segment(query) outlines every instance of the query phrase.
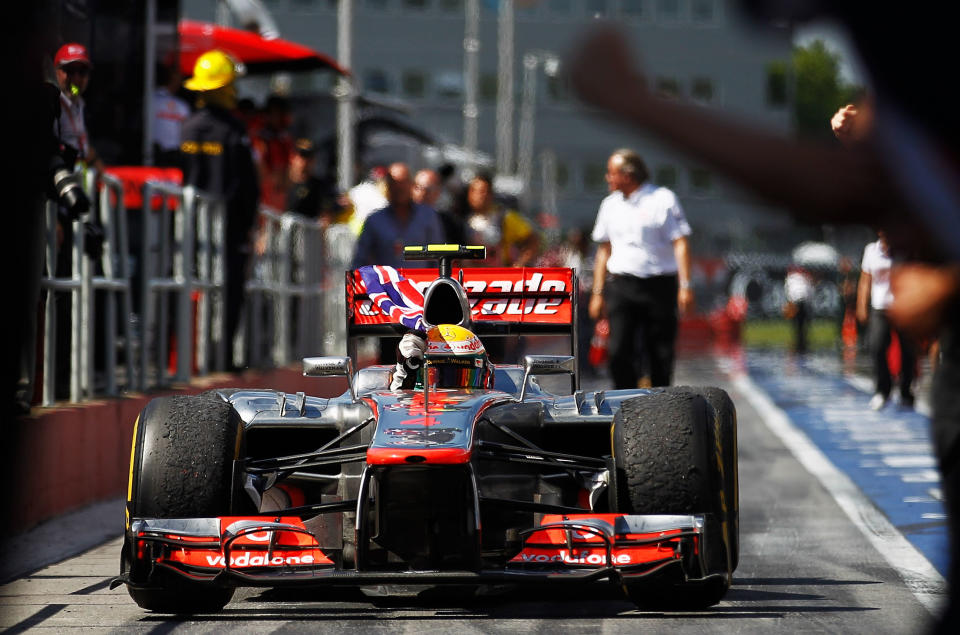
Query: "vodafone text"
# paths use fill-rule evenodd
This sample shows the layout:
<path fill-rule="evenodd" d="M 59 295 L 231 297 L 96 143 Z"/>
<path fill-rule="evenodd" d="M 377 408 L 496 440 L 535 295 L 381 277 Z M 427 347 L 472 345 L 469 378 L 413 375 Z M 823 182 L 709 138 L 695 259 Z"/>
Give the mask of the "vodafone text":
<path fill-rule="evenodd" d="M 560 562 L 567 564 L 592 564 L 599 565 L 606 564 L 606 555 L 585 550 L 568 552 L 567 550 L 561 549 L 554 555 L 524 553 L 518 554 L 521 561 L 527 563 L 537 563 Z M 630 554 L 624 553 L 611 556 L 615 564 L 630 564 L 632 561 Z"/>
<path fill-rule="evenodd" d="M 316 561 L 313 556 L 308 554 L 300 556 L 287 556 L 273 555 L 270 559 L 265 555 L 252 555 L 248 553 L 244 553 L 237 556 L 231 555 L 230 562 L 230 567 L 271 566 L 296 565 L 299 564 L 312 564 Z M 207 555 L 206 560 L 209 566 L 214 567 L 224 567 L 225 563 L 225 559 L 222 555 L 216 556 Z"/>

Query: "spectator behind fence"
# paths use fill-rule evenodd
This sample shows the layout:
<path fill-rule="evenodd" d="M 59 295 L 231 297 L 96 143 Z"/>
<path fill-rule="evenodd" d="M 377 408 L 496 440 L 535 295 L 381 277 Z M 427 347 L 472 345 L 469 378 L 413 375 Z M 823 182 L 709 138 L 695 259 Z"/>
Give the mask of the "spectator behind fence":
<path fill-rule="evenodd" d="M 223 51 L 213 50 L 200 55 L 196 63 L 193 76 L 183 84 L 189 90 L 197 92 L 197 110 L 184 123 L 181 150 L 184 169 L 184 183 L 223 199 L 226 206 L 226 246 L 227 250 L 225 299 L 226 317 L 225 334 L 230 352 L 231 344 L 238 331 L 243 305 L 244 286 L 257 215 L 259 193 L 257 175 L 245 126 L 229 112 L 236 106 L 236 90 L 234 84 L 237 74 L 236 62 Z M 228 369 L 235 372 L 244 366 L 233 351 L 228 354 Z"/>
<path fill-rule="evenodd" d="M 157 86 L 153 96 L 154 121 L 152 134 L 153 138 L 154 165 L 166 167 L 180 167 L 180 147 L 183 123 L 191 112 L 188 103 L 178 95 L 181 88 L 182 76 L 177 63 L 169 65 L 160 65 L 157 69 Z"/>
<path fill-rule="evenodd" d="M 325 226 L 331 223 L 338 213 L 340 208 L 335 184 L 328 179 L 319 178 L 316 174 L 316 148 L 312 141 L 302 138 L 294 143 L 290 158 L 288 172 L 289 187 L 284 210 L 298 213 L 317 220 Z"/>
<path fill-rule="evenodd" d="M 487 173 L 480 173 L 469 182 L 467 193 L 468 213 L 466 221 L 466 240 L 469 244 L 486 246 L 487 252 L 486 263 L 495 266 L 530 266 L 534 264 L 539 251 L 539 237 L 531 223 L 515 210 L 509 210 L 497 202 L 494 193 L 492 177 Z"/>
<path fill-rule="evenodd" d="M 638 384 L 636 337 L 641 337 L 643 358 L 649 360 L 651 386 L 671 385 L 679 311 L 684 314 L 693 307 L 693 296 L 690 284 L 690 255 L 687 238 L 691 231 L 679 202 L 672 190 L 649 183 L 649 173 L 641 157 L 627 148 L 613 152 L 608 161 L 606 179 L 611 193 L 601 203 L 591 238 L 599 244 L 595 260 L 593 285 L 589 308 L 590 318 L 597 320 L 606 315 L 610 325 L 610 369 L 615 389 L 636 388 Z"/>
<path fill-rule="evenodd" d="M 92 70 L 92 65 L 86 47 L 78 43 L 64 44 L 57 52 L 54 61 L 57 82 L 60 89 L 60 115 L 55 123 L 56 128 L 55 133 L 65 147 L 65 153 L 73 152 L 73 158 L 68 157 L 68 163 L 72 164 L 78 162 L 95 167 L 98 171 L 102 171 L 103 165 L 91 144 L 85 122 L 85 104 L 83 96 L 88 87 Z"/>
<path fill-rule="evenodd" d="M 623 36 L 609 25 L 594 30 L 578 46 L 567 66 L 576 92 L 588 102 L 689 153 L 773 203 L 784 205 L 805 222 L 871 224 L 885 230 L 895 251 L 913 252 L 920 259 L 895 265 L 890 272 L 894 300 L 888 311 L 892 321 L 915 335 L 930 335 L 938 330 L 941 355 L 932 387 L 932 435 L 941 475 L 950 539 L 951 562 L 948 574 L 949 599 L 935 631 L 946 634 L 960 632 L 960 390 L 960 229 L 960 161 L 960 142 L 949 82 L 942 82 L 942 66 L 931 61 L 951 59 L 952 23 L 948 20 L 932 20 L 921 12 L 904 12 L 878 6 L 868 11 L 846 4 L 779 3 L 751 0 L 742 2 L 759 18 L 792 22 L 817 18 L 837 19 L 848 29 L 877 88 L 876 115 L 865 143 L 846 150 L 815 144 L 802 144 L 697 107 L 655 98 L 647 90 L 643 75 L 635 67 Z M 895 30 L 904 42 L 894 47 L 889 46 L 889 33 Z"/>
<path fill-rule="evenodd" d="M 376 264 L 403 267 L 428 266 L 426 262 L 403 262 L 403 247 L 409 245 L 423 245 L 443 242 L 443 233 L 437 213 L 430 207 L 414 202 L 412 194 L 413 184 L 407 164 L 397 162 L 390 165 L 387 171 L 387 205 L 367 217 L 357 242 L 352 268 Z"/>
<path fill-rule="evenodd" d="M 437 211 L 443 230 L 444 242 L 455 244 L 464 244 L 465 239 L 464 224 L 461 217 L 453 210 L 448 208 L 442 209 L 439 206 L 444 190 L 440 175 L 435 171 L 428 168 L 418 171 L 414 179 L 413 196 L 414 202 L 428 206 Z"/>
<path fill-rule="evenodd" d="M 409 169 L 406 164 L 398 162 L 390 165 L 387 171 L 388 205 L 367 217 L 358 239 L 351 269 L 366 265 L 386 265 L 394 267 L 425 267 L 431 264 L 424 261 L 403 262 L 403 250 L 404 246 L 443 243 L 443 233 L 437 213 L 430 207 L 414 202 L 412 194 L 413 184 Z M 380 363 L 394 363 L 396 359 L 396 350 L 399 338 L 380 338 Z"/>
<path fill-rule="evenodd" d="M 268 97 L 263 111 L 261 124 L 251 134 L 254 156 L 260 177 L 262 203 L 278 211 L 282 211 L 286 203 L 289 187 L 288 178 L 288 167 L 294 144 L 294 140 L 289 131 L 291 123 L 291 111 L 289 101 L 283 96 L 273 94 Z"/>

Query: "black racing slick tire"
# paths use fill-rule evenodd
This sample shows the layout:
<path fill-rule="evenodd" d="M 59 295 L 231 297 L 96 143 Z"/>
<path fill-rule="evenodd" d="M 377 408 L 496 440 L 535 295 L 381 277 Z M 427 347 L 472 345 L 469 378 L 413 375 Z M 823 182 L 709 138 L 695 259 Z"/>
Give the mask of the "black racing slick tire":
<path fill-rule="evenodd" d="M 127 506 L 128 522 L 130 518 L 179 518 L 224 516 L 232 514 L 233 484 L 233 464 L 241 449 L 243 428 L 241 419 L 231 405 L 215 395 L 173 396 L 153 399 L 140 414 L 135 425 Z M 186 580 L 175 574 L 157 570 L 146 580 L 149 563 L 137 562 L 125 548 L 124 567 L 130 567 L 129 578 L 145 588 L 128 587 L 130 595 L 140 607 L 154 612 L 183 614 L 220 611 L 230 600 L 235 590 Z"/>
<path fill-rule="evenodd" d="M 722 484 L 717 480 L 719 449 L 712 427 L 714 412 L 707 400 L 697 393 L 659 391 L 623 402 L 613 421 L 613 450 L 619 499 L 617 512 L 636 514 L 704 514 L 706 520 L 701 547 L 705 568 L 703 579 L 693 582 L 681 581 L 652 585 L 646 580 L 625 582 L 625 591 L 638 606 L 662 609 L 689 610 L 705 608 L 719 602 L 729 589 L 731 574 L 727 549 L 722 530 Z"/>
<path fill-rule="evenodd" d="M 717 387 L 701 387 L 679 386 L 666 389 L 670 391 L 687 391 L 702 395 L 714 410 L 713 432 L 718 438 L 722 459 L 719 464 L 720 473 L 716 476 L 722 484 L 725 530 L 730 558 L 731 571 L 736 570 L 739 560 L 739 500 L 737 416 L 735 407 L 727 392 Z"/>

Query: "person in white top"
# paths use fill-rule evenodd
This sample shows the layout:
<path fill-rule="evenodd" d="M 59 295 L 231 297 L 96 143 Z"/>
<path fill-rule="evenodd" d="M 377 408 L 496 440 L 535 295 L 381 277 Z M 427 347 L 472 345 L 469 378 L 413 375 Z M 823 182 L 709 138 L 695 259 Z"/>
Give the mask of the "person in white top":
<path fill-rule="evenodd" d="M 865 248 L 861 268 L 861 275 L 858 287 L 857 310 L 857 320 L 868 325 L 868 344 L 873 364 L 876 391 L 870 403 L 871 409 L 880 410 L 888 403 L 892 386 L 892 378 L 887 358 L 892 333 L 896 333 L 900 350 L 900 373 L 899 377 L 901 406 L 912 407 L 914 403 L 912 388 L 916 358 L 914 346 L 909 336 L 892 327 L 887 311 L 894 301 L 890 285 L 891 260 L 884 231 L 879 231 L 878 240 L 869 244 Z"/>
<path fill-rule="evenodd" d="M 795 265 L 790 265 L 785 280 L 785 293 L 787 304 L 784 311 L 787 317 L 792 320 L 794 328 L 794 349 L 796 353 L 802 354 L 807 352 L 807 325 L 810 312 L 810 303 L 814 290 L 814 284 L 810 272 L 802 267 Z"/>
<path fill-rule="evenodd" d="M 158 85 L 153 96 L 154 121 L 152 134 L 155 166 L 180 167 L 181 130 L 184 122 L 191 112 L 189 104 L 177 94 L 183 78 L 178 66 L 174 64 L 168 67 L 160 66 L 157 73 Z"/>
<path fill-rule="evenodd" d="M 649 173 L 642 159 L 632 150 L 622 149 L 614 152 L 608 160 L 606 179 L 611 193 L 601 202 L 592 236 L 598 245 L 594 269 L 594 279 L 589 308 L 589 316 L 596 321 L 606 314 L 610 325 L 610 369 L 615 388 L 636 388 L 638 380 L 635 340 L 639 331 L 643 344 L 643 354 L 649 362 L 651 386 L 663 386 L 671 384 L 679 313 L 685 313 L 692 309 L 694 300 L 690 282 L 690 252 L 687 238 L 691 230 L 675 194 L 668 189 L 648 183 Z"/>

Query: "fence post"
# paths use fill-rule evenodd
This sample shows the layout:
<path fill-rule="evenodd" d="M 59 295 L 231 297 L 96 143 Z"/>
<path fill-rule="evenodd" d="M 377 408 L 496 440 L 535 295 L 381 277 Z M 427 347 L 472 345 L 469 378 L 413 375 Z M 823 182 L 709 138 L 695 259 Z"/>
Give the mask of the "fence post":
<path fill-rule="evenodd" d="M 194 334 L 192 293 L 194 289 L 194 275 L 193 270 L 194 262 L 197 192 L 193 186 L 186 186 L 183 190 L 183 206 L 180 214 L 176 215 L 175 238 L 180 247 L 175 259 L 174 277 L 179 286 L 176 332 L 177 336 L 177 366 L 175 379 L 180 382 L 189 382 L 192 370 Z"/>

